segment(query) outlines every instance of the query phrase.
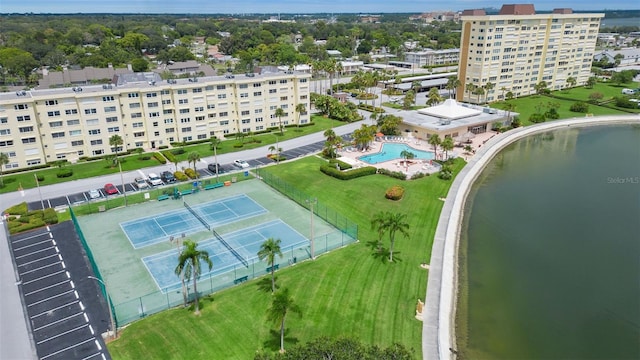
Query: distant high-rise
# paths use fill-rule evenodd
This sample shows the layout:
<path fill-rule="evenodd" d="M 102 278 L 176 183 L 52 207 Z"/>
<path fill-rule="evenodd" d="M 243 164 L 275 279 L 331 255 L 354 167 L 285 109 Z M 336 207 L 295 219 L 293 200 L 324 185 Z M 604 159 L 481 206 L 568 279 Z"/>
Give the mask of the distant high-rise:
<path fill-rule="evenodd" d="M 456 95 L 458 101 L 481 103 L 504 99 L 505 95 L 510 92 L 516 97 L 534 94 L 536 84 L 545 81 L 549 90 L 567 88 L 569 78 L 575 79 L 577 85 L 586 83 L 590 74 L 600 22 L 605 15 L 601 13 L 575 13 L 570 9 L 562 8 L 554 9 L 552 13 L 536 14 L 533 4 L 511 4 L 503 5 L 498 15 L 486 15 L 485 10 L 464 10 L 461 17 L 462 25 L 461 45 L 458 77 L 460 84 Z"/>

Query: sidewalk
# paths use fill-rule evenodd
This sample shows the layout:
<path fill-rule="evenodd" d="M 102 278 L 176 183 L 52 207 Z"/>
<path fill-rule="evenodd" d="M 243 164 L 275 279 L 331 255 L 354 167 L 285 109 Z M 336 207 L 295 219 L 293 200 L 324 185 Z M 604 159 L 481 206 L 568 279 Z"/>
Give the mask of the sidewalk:
<path fill-rule="evenodd" d="M 0 232 L 0 261 L 1 265 L 0 282 L 0 321 L 0 359 L 7 360 L 17 360 L 38 359 L 35 350 L 32 346 L 31 339 L 31 334 L 27 327 L 25 314 L 21 298 L 16 281 L 16 273 L 14 267 L 14 263 L 10 254 L 8 239 L 4 222 L 1 223 L 2 229 Z"/>

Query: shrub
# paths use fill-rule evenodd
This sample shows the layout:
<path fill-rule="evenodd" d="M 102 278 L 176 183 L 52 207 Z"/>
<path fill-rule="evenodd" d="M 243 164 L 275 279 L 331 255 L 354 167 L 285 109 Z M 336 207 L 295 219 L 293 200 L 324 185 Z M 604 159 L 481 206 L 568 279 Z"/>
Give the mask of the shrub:
<path fill-rule="evenodd" d="M 236 143 L 232 146 L 235 148 L 242 148 L 244 144 L 240 143 Z"/>
<path fill-rule="evenodd" d="M 340 170 L 347 170 L 352 168 L 352 165 L 349 164 L 340 160 L 334 159 L 330 159 L 328 164 L 332 164 L 335 168 L 335 164 L 338 164 Z"/>
<path fill-rule="evenodd" d="M 162 164 L 166 164 L 167 160 L 162 154 L 158 152 L 154 152 L 153 155 L 156 160 Z"/>
<path fill-rule="evenodd" d="M 168 161 L 172 163 L 176 163 L 177 161 L 177 159 L 174 154 L 170 151 L 163 151 L 162 154 Z"/>
<path fill-rule="evenodd" d="M 189 179 L 189 178 L 184 172 L 180 171 L 176 171 L 174 174 L 174 177 L 179 181 L 185 181 Z"/>
<path fill-rule="evenodd" d="M 323 164 L 320 168 L 321 171 L 327 175 L 334 177 L 341 180 L 347 180 L 359 177 L 376 174 L 377 168 L 370 166 L 343 172 L 337 169 L 333 166 L 328 164 Z"/>
<path fill-rule="evenodd" d="M 531 121 L 533 123 L 538 123 L 545 122 L 546 119 L 545 118 L 544 114 L 535 113 L 531 115 L 530 114 L 529 121 Z"/>
<path fill-rule="evenodd" d="M 43 211 L 42 220 L 47 224 L 57 224 L 58 222 L 58 217 L 56 211 L 52 208 L 48 208 Z"/>
<path fill-rule="evenodd" d="M 149 155 L 144 155 L 139 157 L 138 158 L 138 159 L 143 161 L 150 160 L 151 156 Z"/>
<path fill-rule="evenodd" d="M 583 113 L 587 113 L 588 111 L 589 106 L 587 103 L 583 102 L 575 102 L 577 103 L 573 103 L 570 107 L 570 111 L 575 112 Z"/>
<path fill-rule="evenodd" d="M 411 180 L 416 180 L 424 177 L 429 176 L 429 173 L 427 173 L 417 172 L 411 176 Z"/>
<path fill-rule="evenodd" d="M 449 180 L 453 177 L 453 173 L 451 167 L 448 165 L 443 165 L 441 169 L 438 174 L 438 177 L 441 179 L 445 180 Z"/>
<path fill-rule="evenodd" d="M 17 204 L 3 211 L 11 215 L 21 215 L 19 216 L 26 215 L 28 212 L 28 207 L 26 202 L 21 202 L 23 203 Z"/>
<path fill-rule="evenodd" d="M 198 173 L 191 168 L 186 168 L 184 172 L 190 179 L 194 179 L 198 178 Z"/>
<path fill-rule="evenodd" d="M 45 176 L 40 174 L 39 174 L 37 175 L 36 176 L 36 177 L 39 183 L 40 182 L 41 182 L 45 180 Z"/>
<path fill-rule="evenodd" d="M 406 175 L 400 171 L 392 171 L 387 169 L 381 168 L 379 170 L 378 168 L 378 173 L 384 175 L 392 177 L 398 179 L 402 180 L 406 180 Z"/>
<path fill-rule="evenodd" d="M 398 185 L 396 185 L 386 190 L 385 196 L 387 199 L 394 200 L 401 200 L 404 194 L 404 188 Z"/>
<path fill-rule="evenodd" d="M 170 147 L 167 145 L 162 145 L 157 148 L 160 150 L 168 149 Z"/>
<path fill-rule="evenodd" d="M 73 170 L 69 168 L 63 168 L 59 170 L 56 175 L 58 178 L 62 178 L 71 177 L 73 174 Z"/>

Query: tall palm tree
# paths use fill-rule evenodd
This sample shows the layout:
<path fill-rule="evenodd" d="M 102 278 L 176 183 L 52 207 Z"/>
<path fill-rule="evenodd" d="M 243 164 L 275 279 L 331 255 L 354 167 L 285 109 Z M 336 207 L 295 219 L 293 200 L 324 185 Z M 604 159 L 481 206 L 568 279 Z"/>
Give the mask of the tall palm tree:
<path fill-rule="evenodd" d="M 488 101 L 486 100 L 490 92 L 494 89 L 495 85 L 495 84 L 489 82 L 484 85 L 484 89 L 486 90 L 485 99 L 485 103 Z"/>
<path fill-rule="evenodd" d="M 442 98 L 437 88 L 434 87 L 429 90 L 429 92 L 427 96 L 427 105 L 432 106 L 436 105 L 442 102 Z"/>
<path fill-rule="evenodd" d="M 428 143 L 433 146 L 434 150 L 434 157 L 437 158 L 437 147 L 441 144 L 441 140 L 438 134 L 431 134 L 428 139 Z"/>
<path fill-rule="evenodd" d="M 298 128 L 300 124 L 300 118 L 302 114 L 306 114 L 306 104 L 304 103 L 298 103 L 295 108 L 296 113 L 298 114 L 298 119 L 297 124 Z"/>
<path fill-rule="evenodd" d="M 376 231 L 378 235 L 377 247 L 379 251 L 381 249 L 382 239 L 388 228 L 387 221 L 389 217 L 389 213 L 384 211 L 380 211 L 375 214 L 371 221 L 371 229 Z"/>
<path fill-rule="evenodd" d="M 448 151 L 449 151 L 453 150 L 454 146 L 454 142 L 452 138 L 449 135 L 442 140 L 441 145 L 442 148 L 445 152 L 445 160 L 449 159 L 448 158 Z"/>
<path fill-rule="evenodd" d="M 193 278 L 193 287 L 195 299 L 195 314 L 200 315 L 197 286 L 197 281 L 201 273 L 201 263 L 203 262 L 207 264 L 210 271 L 213 265 L 213 264 L 207 251 L 197 249 L 197 243 L 190 240 L 184 240 L 182 251 L 181 251 L 178 258 L 178 264 L 174 271 L 176 275 L 184 274 L 186 279 Z"/>
<path fill-rule="evenodd" d="M 282 255 L 280 244 L 282 240 L 278 239 L 269 238 L 261 244 L 260 249 L 257 253 L 258 257 L 261 261 L 266 259 L 271 268 L 272 286 L 272 293 L 276 292 L 275 291 L 275 274 L 274 276 L 275 268 L 275 260 L 277 255 L 282 259 L 283 253 Z"/>
<path fill-rule="evenodd" d="M 405 222 L 406 214 L 398 213 L 390 213 L 387 222 L 387 230 L 389 234 L 390 242 L 390 254 L 389 261 L 393 263 L 393 252 L 395 240 L 395 236 L 397 232 L 398 232 L 406 237 L 408 237 L 409 224 Z"/>
<path fill-rule="evenodd" d="M 503 87 L 500 88 L 500 90 L 502 94 L 502 100 L 505 100 L 505 93 L 508 89 L 507 88 L 503 86 Z"/>
<path fill-rule="evenodd" d="M 196 163 L 201 160 L 200 154 L 198 152 L 194 151 L 193 151 L 188 154 L 188 160 L 189 164 L 193 163 L 193 169 L 195 173 L 196 171 Z"/>
<path fill-rule="evenodd" d="M 471 96 L 471 94 L 473 94 L 477 87 L 475 84 L 471 83 L 467 83 L 466 86 L 466 90 L 469 94 L 469 99 Z"/>
<path fill-rule="evenodd" d="M 121 163 L 118 156 L 118 151 L 121 150 L 121 146 L 123 145 L 123 141 L 122 137 L 116 134 L 109 138 L 109 143 L 115 153 L 115 160 L 118 165 L 119 170 L 123 189 L 124 203 L 127 207 L 127 201 L 126 192 L 123 175 Z"/>
<path fill-rule="evenodd" d="M 282 122 L 281 118 L 286 115 L 285 111 L 280 107 L 278 107 L 275 111 L 274 115 L 279 118 L 279 123 L 280 135 L 283 135 L 283 129 Z"/>
<path fill-rule="evenodd" d="M 284 339 L 285 323 L 286 317 L 289 312 L 296 313 L 301 316 L 302 315 L 301 308 L 297 305 L 289 294 L 288 288 L 284 288 L 275 293 L 271 306 L 268 310 L 268 315 L 267 313 L 268 320 L 272 321 L 280 325 L 280 352 L 284 353 Z"/>
<path fill-rule="evenodd" d="M 3 177 L 3 171 L 5 166 L 9 163 L 9 159 L 8 154 L 0 152 L 0 187 L 2 187 L 4 186 Z"/>
<path fill-rule="evenodd" d="M 457 89 L 461 84 L 460 80 L 457 78 L 458 77 L 454 75 L 449 77 L 445 88 L 450 91 L 449 92 L 449 98 L 453 98 L 452 97 L 453 94 L 455 98 L 456 93 L 455 92 Z"/>
<path fill-rule="evenodd" d="M 327 129 L 323 134 L 326 140 L 325 141 L 325 149 L 326 155 L 327 155 L 332 158 L 335 156 L 335 148 L 338 143 L 339 139 L 339 138 L 336 134 L 333 129 Z"/>

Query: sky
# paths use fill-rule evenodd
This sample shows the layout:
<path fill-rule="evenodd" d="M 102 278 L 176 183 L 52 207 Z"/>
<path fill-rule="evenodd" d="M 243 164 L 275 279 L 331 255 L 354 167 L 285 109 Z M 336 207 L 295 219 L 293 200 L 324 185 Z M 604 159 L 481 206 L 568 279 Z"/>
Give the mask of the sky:
<path fill-rule="evenodd" d="M 562 1 L 552 0 L 517 1 L 509 0 L 502 1 L 492 0 L 452 0 L 446 1 L 422 0 L 261 0 L 105 0 L 0 0 L 0 13 L 165 13 L 227 14 L 260 13 L 364 13 L 369 14 L 403 12 L 419 13 L 433 11 L 475 9 L 487 7 L 501 8 L 502 4 L 533 3 L 536 10 L 551 10 L 559 7 L 577 10 L 633 10 L 640 9 L 640 3 L 636 0 L 614 0 L 604 1 L 566 0 Z"/>

